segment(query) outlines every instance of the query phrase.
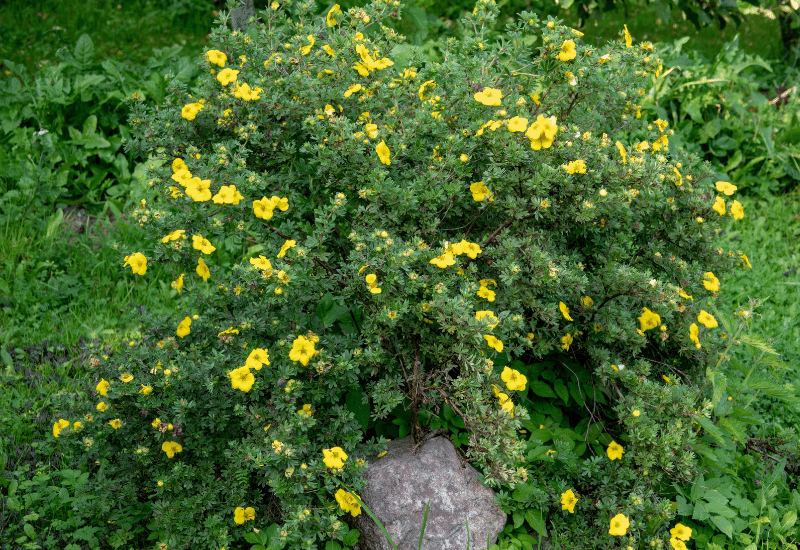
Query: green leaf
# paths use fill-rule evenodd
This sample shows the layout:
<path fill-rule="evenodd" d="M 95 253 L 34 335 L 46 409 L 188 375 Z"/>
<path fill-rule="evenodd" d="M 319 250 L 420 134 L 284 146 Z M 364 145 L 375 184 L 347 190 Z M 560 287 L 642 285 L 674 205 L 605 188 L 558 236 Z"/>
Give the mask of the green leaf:
<path fill-rule="evenodd" d="M 2 359 L 4 364 L 8 367 L 13 367 L 13 361 L 10 355 L 6 350 L 4 346 L 0 350 L 0 356 Z M 16 491 L 16 484 L 14 487 Z M 13 494 L 11 491 L 9 494 Z M 61 209 L 58 210 L 61 212 Z M 62 214 L 63 216 L 63 211 Z M 11 482 L 14 483 L 16 482 Z"/>
<path fill-rule="evenodd" d="M 537 509 L 529 509 L 524 512 L 525 519 L 533 530 L 534 529 L 540 536 L 547 536 L 546 528 L 542 511 Z"/>
<path fill-rule="evenodd" d="M 575 401 L 578 405 L 583 406 L 585 405 L 585 399 L 580 386 L 581 385 L 571 382 L 568 384 L 568 388 L 570 395 Z"/>
<path fill-rule="evenodd" d="M 565 405 L 568 404 L 569 398 L 569 393 L 567 388 L 564 383 L 561 379 L 557 379 L 554 385 L 554 389 L 556 394 L 564 401 Z"/>
<path fill-rule="evenodd" d="M 252 544 L 259 544 L 262 542 L 260 537 L 258 536 L 253 532 L 247 532 L 249 533 L 245 533 L 244 538 L 246 541 Z"/>
<path fill-rule="evenodd" d="M 519 511 L 514 511 L 512 517 L 513 517 L 513 521 L 514 529 L 521 527 L 525 520 L 524 514 Z"/>
<path fill-rule="evenodd" d="M 718 425 L 732 435 L 734 440 L 740 443 L 744 444 L 747 438 L 744 428 L 745 428 L 743 423 L 727 417 L 724 417 L 719 420 Z"/>
<path fill-rule="evenodd" d="M 7 59 L 3 59 L 3 64 L 12 72 L 18 75 L 23 75 L 26 71 L 24 65 L 17 64 Z"/>
<path fill-rule="evenodd" d="M 88 67 L 92 62 L 94 55 L 94 47 L 91 39 L 89 35 L 84 33 L 78 40 L 73 54 L 78 70 L 81 71 Z"/>
<path fill-rule="evenodd" d="M 700 415 L 696 415 L 691 418 L 702 426 L 706 431 L 709 434 L 721 444 L 724 446 L 728 446 L 729 442 L 722 430 L 715 425 L 707 418 Z"/>
<path fill-rule="evenodd" d="M 340 550 L 343 548 L 342 547 L 339 542 L 331 540 L 327 541 L 325 546 L 325 550 Z"/>
<path fill-rule="evenodd" d="M 733 539 L 733 526 L 731 522 L 726 518 L 721 516 L 713 515 L 709 517 L 711 521 L 716 527 L 730 538 Z"/>
<path fill-rule="evenodd" d="M 517 484 L 512 494 L 513 499 L 518 502 L 528 502 L 529 498 L 533 491 L 533 486 L 526 484 Z"/>
<path fill-rule="evenodd" d="M 783 516 L 780 527 L 779 532 L 784 533 L 789 529 L 791 529 L 797 521 L 798 515 L 796 511 L 790 510 Z"/>
<path fill-rule="evenodd" d="M 343 537 L 342 541 L 344 545 L 350 547 L 354 546 L 357 542 L 360 535 L 360 532 L 356 529 L 350 529 L 347 534 Z"/>
<path fill-rule="evenodd" d="M 750 334 L 742 334 L 739 338 L 742 342 L 761 351 L 772 355 L 779 356 L 780 354 L 770 346 L 767 343 L 762 337 L 756 335 Z"/>
<path fill-rule="evenodd" d="M 538 380 L 529 382 L 530 387 L 533 393 L 541 397 L 549 398 L 553 398 L 557 397 L 549 385 L 542 381 Z"/>
<path fill-rule="evenodd" d="M 363 402 L 365 395 L 361 388 L 357 388 L 347 393 L 346 399 L 345 408 L 354 414 L 356 420 L 359 424 L 363 431 L 366 431 L 369 423 L 370 413 L 370 407 L 368 402 L 366 403 Z"/>
<path fill-rule="evenodd" d="M 32 540 L 36 538 L 35 530 L 31 524 L 27 523 L 25 523 L 23 527 L 23 529 L 26 535 Z"/>

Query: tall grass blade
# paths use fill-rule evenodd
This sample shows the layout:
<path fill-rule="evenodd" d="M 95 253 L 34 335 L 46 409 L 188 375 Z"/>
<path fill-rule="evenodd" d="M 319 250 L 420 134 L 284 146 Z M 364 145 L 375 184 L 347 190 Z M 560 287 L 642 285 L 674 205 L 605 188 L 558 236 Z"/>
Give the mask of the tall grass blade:
<path fill-rule="evenodd" d="M 357 499 L 361 506 L 367 514 L 375 523 L 381 530 L 384 534 L 394 550 L 398 550 L 396 545 L 384 527 L 377 518 L 360 498 L 353 492 L 349 491 L 352 496 Z M 427 511 L 426 516 L 427 518 Z"/>
<path fill-rule="evenodd" d="M 426 528 L 427 520 L 430 504 L 430 498 L 427 504 L 424 515 L 421 534 L 420 535 L 418 550 L 422 550 L 422 542 L 424 534 Z"/>

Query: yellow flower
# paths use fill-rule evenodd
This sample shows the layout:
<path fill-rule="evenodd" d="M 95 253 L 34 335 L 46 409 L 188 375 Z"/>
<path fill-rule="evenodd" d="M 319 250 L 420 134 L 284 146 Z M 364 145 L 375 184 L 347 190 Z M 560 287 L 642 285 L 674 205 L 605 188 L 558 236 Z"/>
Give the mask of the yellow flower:
<path fill-rule="evenodd" d="M 344 92 L 344 98 L 348 98 L 353 94 L 361 90 L 362 90 L 362 88 L 361 84 L 354 84 L 350 86 L 349 86 L 347 90 Z"/>
<path fill-rule="evenodd" d="M 699 326 L 695 323 L 690 324 L 690 339 L 694 342 L 696 347 L 699 349 L 701 346 L 699 339 Z"/>
<path fill-rule="evenodd" d="M 593 307 L 594 303 L 592 298 L 588 296 L 584 296 L 580 301 L 583 306 L 587 308 L 589 308 Z"/>
<path fill-rule="evenodd" d="M 195 119 L 197 114 L 203 109 L 203 103 L 191 103 L 186 105 L 182 108 L 181 115 L 184 119 L 191 121 Z"/>
<path fill-rule="evenodd" d="M 490 329 L 496 327 L 499 322 L 494 312 L 487 310 L 483 310 L 481 311 L 477 311 L 475 317 L 476 320 L 480 321 L 485 319 Z"/>
<path fill-rule="evenodd" d="M 513 118 L 509 119 L 507 124 L 509 132 L 525 132 L 528 126 L 528 119 L 523 117 L 515 116 Z"/>
<path fill-rule="evenodd" d="M 185 232 L 184 230 L 176 230 L 169 233 L 169 234 L 162 238 L 161 242 L 166 244 L 168 242 L 177 240 L 183 236 Z M 179 160 L 181 159 L 176 159 Z"/>
<path fill-rule="evenodd" d="M 162 449 L 166 454 L 168 458 L 173 458 L 176 453 L 182 452 L 182 446 L 178 442 L 170 441 L 165 441 L 162 445 Z"/>
<path fill-rule="evenodd" d="M 566 170 L 568 174 L 576 174 L 574 173 L 585 174 L 586 172 L 586 166 L 584 160 L 578 159 L 580 160 L 570 161 L 568 164 L 561 166 Z"/>
<path fill-rule="evenodd" d="M 429 263 L 443 269 L 456 263 L 453 254 L 449 252 L 447 252 L 439 256 L 430 260 Z"/>
<path fill-rule="evenodd" d="M 517 371 L 506 366 L 501 374 L 501 380 L 505 383 L 509 390 L 516 391 L 524 391 L 527 383 L 527 378 Z"/>
<path fill-rule="evenodd" d="M 692 533 L 692 529 L 679 523 L 677 523 L 674 528 L 670 529 L 670 533 L 673 537 L 683 541 L 686 541 L 690 540 Z"/>
<path fill-rule="evenodd" d="M 730 214 L 734 220 L 738 220 L 744 218 L 743 207 L 739 201 L 734 200 L 730 208 Z"/>
<path fill-rule="evenodd" d="M 176 280 L 171 282 L 171 287 L 177 291 L 180 294 L 184 285 L 184 274 L 182 273 Z"/>
<path fill-rule="evenodd" d="M 127 373 L 122 374 L 120 378 L 123 383 L 126 383 L 132 381 L 134 378 L 131 374 L 126 372 Z"/>
<path fill-rule="evenodd" d="M 728 182 L 721 181 L 717 181 L 715 185 L 716 190 L 728 196 L 732 195 L 738 188 L 738 187 Z"/>
<path fill-rule="evenodd" d="M 612 441 L 609 445 L 607 449 L 607 455 L 610 460 L 617 460 L 617 459 L 621 460 L 623 455 L 624 451 L 623 447 L 614 441 Z"/>
<path fill-rule="evenodd" d="M 315 342 L 306 337 L 301 335 L 294 340 L 292 346 L 289 356 L 292 361 L 298 361 L 304 366 L 306 366 L 311 358 L 316 354 L 315 346 Z"/>
<path fill-rule="evenodd" d="M 615 144 L 617 147 L 624 163 L 627 163 L 626 159 L 627 153 L 625 148 L 623 144 L 619 141 L 618 140 Z"/>
<path fill-rule="evenodd" d="M 565 319 L 569 321 L 573 321 L 569 314 L 569 309 L 563 302 L 559 302 L 559 308 L 561 312 Z"/>
<path fill-rule="evenodd" d="M 503 95 L 501 90 L 487 87 L 480 92 L 474 93 L 474 99 L 486 106 L 500 106 Z"/>
<path fill-rule="evenodd" d="M 672 537 L 669 542 L 673 549 L 674 550 L 687 550 L 687 547 L 684 542 L 679 539 Z"/>
<path fill-rule="evenodd" d="M 309 45 L 300 48 L 301 54 L 305 56 L 309 54 L 312 48 L 315 43 L 315 39 L 313 35 L 309 35 L 305 38 L 309 41 Z"/>
<path fill-rule="evenodd" d="M 108 422 L 108 424 L 113 428 L 116 430 L 117 429 L 121 426 L 121 420 L 119 419 L 114 419 Z"/>
<path fill-rule="evenodd" d="M 492 290 L 488 289 L 488 287 L 482 285 L 477 292 L 477 296 L 485 299 L 490 302 L 495 302 L 496 293 Z"/>
<path fill-rule="evenodd" d="M 107 404 L 103 402 L 99 402 L 97 406 L 96 405 L 96 409 L 100 411 L 104 411 L 108 409 L 108 405 Z"/>
<path fill-rule="evenodd" d="M 53 436 L 57 438 L 59 437 L 61 431 L 69 427 L 70 426 L 70 422 L 64 419 L 59 419 L 53 426 Z"/>
<path fill-rule="evenodd" d="M 241 525 L 246 521 L 255 519 L 255 512 L 254 508 L 250 507 L 245 508 L 239 507 L 235 508 L 234 520 L 237 524 Z"/>
<path fill-rule="evenodd" d="M 337 469 L 343 468 L 344 464 L 348 457 L 341 447 L 335 447 L 330 449 L 323 449 L 324 463 L 328 468 Z"/>
<path fill-rule="evenodd" d="M 624 38 L 626 46 L 626 48 L 631 48 L 632 46 L 632 37 L 627 28 L 627 25 L 624 25 Z"/>
<path fill-rule="evenodd" d="M 259 218 L 268 220 L 272 218 L 275 205 L 272 200 L 264 196 L 259 200 L 253 201 L 253 205 L 254 215 Z"/>
<path fill-rule="evenodd" d="M 361 507 L 360 500 L 357 496 L 340 488 L 335 495 L 335 497 L 340 506 L 345 513 L 350 512 L 353 517 L 358 516 L 361 512 Z"/>
<path fill-rule="evenodd" d="M 460 157 L 459 156 L 461 162 L 466 162 L 469 160 L 469 156 L 465 154 L 461 154 Z"/>
<path fill-rule="evenodd" d="M 720 215 L 726 215 L 726 210 L 725 201 L 721 197 L 717 196 L 714 204 L 711 208 L 715 211 Z"/>
<path fill-rule="evenodd" d="M 247 357 L 246 362 L 246 366 L 256 370 L 260 370 L 264 364 L 270 365 L 270 363 L 267 349 L 258 348 L 254 348 Z"/>
<path fill-rule="evenodd" d="M 138 393 L 145 395 L 149 395 L 152 391 L 153 390 L 152 386 L 142 384 L 142 388 L 140 389 Z"/>
<path fill-rule="evenodd" d="M 244 198 L 237 190 L 235 185 L 227 186 L 223 185 L 217 194 L 212 197 L 213 202 L 216 204 L 231 204 L 236 205 Z"/>
<path fill-rule="evenodd" d="M 472 194 L 475 201 L 481 202 L 487 199 L 491 202 L 495 201 L 494 200 L 493 195 L 486 186 L 483 181 L 479 181 L 471 184 L 470 186 L 470 190 Z"/>
<path fill-rule="evenodd" d="M 249 367 L 246 365 L 230 371 L 227 373 L 231 380 L 232 389 L 237 389 L 243 392 L 249 392 L 253 385 L 255 380 L 254 376 L 250 371 Z"/>
<path fill-rule="evenodd" d="M 497 338 L 491 335 L 484 335 L 484 338 L 489 346 L 494 349 L 498 352 L 503 352 L 503 342 Z"/>
<path fill-rule="evenodd" d="M 272 444 L 273 451 L 277 454 L 279 454 L 282 452 L 284 445 L 283 443 L 277 440 L 274 440 Z M 266 432 L 269 427 L 269 426 L 268 425 L 265 429 Z"/>
<path fill-rule="evenodd" d="M 702 324 L 708 328 L 713 328 L 718 327 L 718 323 L 714 317 L 710 314 L 704 310 L 701 310 L 697 318 L 698 322 Z"/>
<path fill-rule="evenodd" d="M 312 416 L 313 414 L 313 409 L 311 404 L 304 404 L 302 409 L 298 410 L 297 413 L 299 415 Z"/>
<path fill-rule="evenodd" d="M 109 382 L 104 379 L 101 378 L 101 380 L 97 385 L 95 389 L 99 393 L 103 396 L 107 396 L 107 391 L 110 386 Z"/>
<path fill-rule="evenodd" d="M 296 241 L 292 239 L 285 241 L 276 257 L 279 258 L 283 258 L 288 250 L 296 246 Z"/>
<path fill-rule="evenodd" d="M 538 151 L 543 148 L 547 148 L 551 147 L 558 129 L 556 122 L 555 117 L 551 117 L 547 118 L 542 115 L 538 115 L 536 121 L 530 125 L 525 134 L 531 142 L 531 148 Z"/>
<path fill-rule="evenodd" d="M 210 271 L 203 258 L 202 257 L 198 259 L 198 265 L 196 269 L 196 273 L 200 276 L 206 281 L 210 278 Z"/>
<path fill-rule="evenodd" d="M 463 239 L 460 242 L 450 247 L 450 252 L 457 256 L 463 254 L 465 254 L 472 259 L 476 259 L 478 254 L 479 254 L 483 251 L 477 243 L 471 243 Z"/>
<path fill-rule="evenodd" d="M 177 328 L 176 333 L 178 337 L 183 338 L 190 333 L 190 327 L 192 320 L 190 317 L 186 316 L 183 321 L 180 322 Z"/>
<path fill-rule="evenodd" d="M 561 494 L 561 500 L 562 510 L 567 510 L 571 513 L 574 513 L 574 508 L 578 500 L 578 498 L 571 489 Z"/>
<path fill-rule="evenodd" d="M 147 258 L 141 253 L 137 252 L 133 254 L 124 258 L 124 267 L 131 266 L 133 274 L 141 275 L 145 275 L 147 268 Z"/>
<path fill-rule="evenodd" d="M 668 384 L 670 385 L 673 384 L 672 380 L 666 375 L 662 375 L 662 379 Z"/>
<path fill-rule="evenodd" d="M 573 342 L 573 338 L 571 334 L 567 334 L 561 338 L 562 346 L 560 347 L 566 351 L 568 351 L 570 346 Z"/>
<path fill-rule="evenodd" d="M 385 165 L 391 165 L 390 155 L 390 151 L 388 147 L 383 140 L 376 146 L 375 149 L 381 163 Z"/>
<path fill-rule="evenodd" d="M 572 40 L 567 40 L 561 44 L 561 50 L 558 54 L 558 59 L 565 62 L 576 58 L 576 53 L 575 42 Z"/>
<path fill-rule="evenodd" d="M 638 417 L 642 414 L 641 413 L 638 409 L 631 412 L 634 417 Z"/>
<path fill-rule="evenodd" d="M 221 67 L 224 67 L 227 60 L 226 55 L 222 52 L 218 50 L 210 50 L 206 52 L 206 58 L 209 63 L 215 64 Z"/>
<path fill-rule="evenodd" d="M 711 272 L 705 272 L 703 283 L 706 289 L 713 292 L 719 291 L 719 279 Z"/>
<path fill-rule="evenodd" d="M 678 171 L 677 167 L 673 167 L 673 170 L 676 175 L 676 180 L 675 185 L 677 186 L 681 186 L 683 182 L 683 178 L 679 171 Z"/>
<path fill-rule="evenodd" d="M 193 248 L 200 251 L 204 254 L 210 254 L 217 249 L 211 244 L 209 240 L 205 239 L 202 235 L 192 235 L 193 243 Z"/>
<path fill-rule="evenodd" d="M 196 202 L 201 202 L 209 200 L 212 198 L 212 194 L 210 190 L 210 180 L 202 180 L 198 177 L 192 177 L 188 182 L 186 186 L 186 194 Z"/>
<path fill-rule="evenodd" d="M 739 256 L 743 261 L 743 267 L 748 268 L 752 268 L 752 266 L 749 261 L 746 255 L 744 254 L 743 254 Z"/>
<path fill-rule="evenodd" d="M 658 327 L 661 323 L 660 316 L 656 313 L 652 311 L 645 307 L 643 309 L 643 313 L 638 319 L 640 322 L 640 330 L 645 331 Z"/>
<path fill-rule="evenodd" d="M 609 534 L 613 536 L 623 536 L 627 533 L 630 523 L 628 519 L 624 514 L 618 514 L 610 520 L 610 525 Z"/>
<path fill-rule="evenodd" d="M 233 70 L 229 68 L 225 68 L 219 72 L 217 76 L 217 80 L 224 86 L 236 81 L 240 71 L 236 70 Z"/>
<path fill-rule="evenodd" d="M 326 20 L 327 26 L 331 27 L 338 24 L 338 16 L 342 16 L 342 12 L 339 4 L 335 4 L 328 12 L 326 16 Z"/>

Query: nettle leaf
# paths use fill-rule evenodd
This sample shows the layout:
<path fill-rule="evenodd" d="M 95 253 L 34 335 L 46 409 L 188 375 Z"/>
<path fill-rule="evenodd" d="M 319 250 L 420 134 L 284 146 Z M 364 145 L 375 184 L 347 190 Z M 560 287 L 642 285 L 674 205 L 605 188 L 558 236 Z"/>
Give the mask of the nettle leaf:
<path fill-rule="evenodd" d="M 554 398 L 558 396 L 554 392 L 549 385 L 542 381 L 538 380 L 529 382 L 530 387 L 533 392 L 537 395 L 541 397 L 550 398 Z"/>
<path fill-rule="evenodd" d="M 745 425 L 742 423 L 733 419 L 725 417 L 719 420 L 719 426 L 726 430 L 730 434 L 732 435 L 734 440 L 740 443 L 744 443 L 747 438 L 745 431 Z"/>

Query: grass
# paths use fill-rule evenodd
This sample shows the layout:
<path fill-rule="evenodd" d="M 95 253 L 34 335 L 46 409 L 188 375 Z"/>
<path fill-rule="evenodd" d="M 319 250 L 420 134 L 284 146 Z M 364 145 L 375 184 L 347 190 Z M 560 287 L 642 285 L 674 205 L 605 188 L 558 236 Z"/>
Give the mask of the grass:
<path fill-rule="evenodd" d="M 583 41 L 593 43 L 599 39 L 615 40 L 620 38 L 625 23 L 635 42 L 643 41 L 671 43 L 682 37 L 690 37 L 684 48 L 700 52 L 709 59 L 713 59 L 725 43 L 729 42 L 738 34 L 741 49 L 748 53 L 760 55 L 763 59 L 779 59 L 782 54 L 782 46 L 780 40 L 780 28 L 777 19 L 772 20 L 762 15 L 754 14 L 745 16 L 742 24 L 738 28 L 731 24 L 723 30 L 713 27 L 706 27 L 698 31 L 691 22 L 682 19 L 675 10 L 669 23 L 657 18 L 651 8 L 635 6 L 629 10 L 627 18 L 622 10 L 605 14 L 603 18 L 592 18 L 585 22 Z M 577 27 L 579 22 L 576 9 L 562 10 L 565 23 Z"/>
<path fill-rule="evenodd" d="M 0 312 L 0 344 L 8 350 L 27 346 L 49 340 L 71 348 L 83 338 L 95 339 L 120 332 L 124 335 L 130 332 L 133 309 L 142 306 L 154 311 L 169 299 L 169 284 L 159 280 L 157 267 L 152 267 L 145 278 L 136 277 L 122 269 L 122 256 L 114 249 L 117 243 L 134 246 L 138 238 L 137 232 L 124 222 L 112 223 L 83 215 L 80 219 L 74 218 L 40 227 L 25 223 L 4 228 L 0 238 L 0 296 L 6 296 Z"/>
<path fill-rule="evenodd" d="M 756 298 L 764 301 L 760 309 L 761 317 L 755 324 L 756 330 L 771 340 L 773 347 L 782 354 L 785 360 L 796 368 L 800 365 L 800 257 L 800 190 L 796 189 L 789 194 L 758 199 L 745 197 L 739 199 L 744 206 L 746 218 L 737 224 L 733 224 L 723 238 L 721 245 L 727 249 L 740 250 L 749 257 L 753 270 L 738 269 L 725 278 L 721 289 L 722 305 L 731 311 L 739 304 L 746 304 L 750 298 Z"/>
<path fill-rule="evenodd" d="M 57 62 L 56 51 L 63 46 L 71 50 L 83 32 L 90 35 L 98 51 L 111 58 L 128 58 L 136 62 L 142 62 L 150 56 L 153 49 L 176 45 L 185 46 L 188 51 L 201 51 L 213 22 L 214 3 L 206 0 L 166 0 L 160 3 L 153 0 L 126 1 L 122 0 L 45 0 L 37 2 L 22 0 L 6 0 L 0 4 L 0 25 L 4 39 L 0 43 L 0 60 L 5 59 L 24 64 L 31 71 L 46 61 Z"/>

